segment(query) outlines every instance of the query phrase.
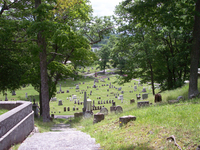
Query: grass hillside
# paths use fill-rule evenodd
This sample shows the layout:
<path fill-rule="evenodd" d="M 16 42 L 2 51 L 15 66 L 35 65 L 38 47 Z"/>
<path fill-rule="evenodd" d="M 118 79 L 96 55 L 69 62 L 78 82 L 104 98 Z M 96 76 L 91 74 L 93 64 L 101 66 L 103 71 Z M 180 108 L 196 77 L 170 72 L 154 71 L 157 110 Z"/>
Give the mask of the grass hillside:
<path fill-rule="evenodd" d="M 99 123 L 93 125 L 93 118 L 89 119 L 74 120 L 73 126 L 83 131 L 88 133 L 96 139 L 97 143 L 100 143 L 103 149 L 108 150 L 114 150 L 118 149 L 123 150 L 133 150 L 147 149 L 151 150 L 156 149 L 167 149 L 165 150 L 174 149 L 179 149 L 174 145 L 174 141 L 167 140 L 167 138 L 174 134 L 177 144 L 183 149 L 195 149 L 200 143 L 200 100 L 196 99 L 183 101 L 179 103 L 173 104 L 167 104 L 167 100 L 171 99 L 175 99 L 182 94 L 186 99 L 187 97 L 188 85 L 186 85 L 181 88 L 171 91 L 166 91 L 162 93 L 163 98 L 165 102 L 158 104 L 153 104 L 152 106 L 139 109 L 135 107 L 130 105 L 126 108 L 122 114 L 110 114 L 106 116 L 104 120 Z M 119 128 L 119 117 L 128 115 L 132 115 L 137 117 L 136 121 L 132 121 L 125 125 Z"/>
<path fill-rule="evenodd" d="M 116 77 L 113 75 L 98 75 L 99 83 L 95 83 L 98 87 L 97 89 L 93 88 L 94 80 L 88 77 L 75 81 L 68 79 L 64 81 L 60 81 L 57 87 L 58 92 L 60 89 L 60 83 L 62 89 L 65 93 L 56 95 L 57 101 L 53 102 L 50 102 L 50 113 L 57 115 L 71 115 L 82 110 L 83 105 L 74 104 L 74 101 L 69 101 L 69 97 L 76 94 L 78 99 L 83 102 L 84 95 L 81 91 L 86 91 L 88 95 L 92 90 L 92 94 L 87 97 L 95 101 L 95 106 L 105 106 L 109 111 L 111 104 L 98 104 L 98 101 L 110 100 L 114 100 L 116 104 L 122 106 L 124 112 L 120 114 L 108 114 L 102 122 L 93 125 L 93 118 L 74 119 L 67 121 L 56 119 L 50 123 L 43 123 L 41 118 L 39 119 L 35 119 L 35 123 L 39 128 L 41 133 L 48 131 L 53 124 L 61 122 L 68 123 L 84 132 L 86 132 L 96 139 L 97 143 L 101 143 L 102 149 L 109 150 L 114 150 L 119 149 L 123 150 L 154 149 L 177 149 L 173 141 L 168 141 L 167 138 L 172 135 L 175 136 L 177 144 L 183 149 L 195 149 L 200 143 L 200 99 L 187 100 L 188 92 L 188 84 L 187 84 L 180 88 L 172 91 L 166 91 L 161 93 L 163 101 L 160 103 L 155 104 L 150 85 L 145 84 L 138 86 L 138 81 L 133 79 L 130 83 L 126 83 L 123 85 L 119 85 L 115 83 Z M 35 91 L 31 85 L 16 91 L 17 96 L 12 96 L 12 94 L 8 92 L 8 99 L 11 100 L 29 100 L 28 101 L 34 97 L 39 104 L 39 94 Z M 147 89 L 148 97 L 148 101 L 153 104 L 149 107 L 137 108 L 137 100 L 135 104 L 130 104 L 130 99 L 136 99 L 136 94 L 144 94 L 141 92 L 144 87 Z M 136 121 L 132 121 L 121 127 L 119 127 L 119 117 L 128 115 L 132 115 L 137 117 Z M 183 96 L 186 100 L 175 104 L 168 104 L 168 100 L 172 100 L 177 99 L 178 96 Z M 120 100 L 113 95 L 121 95 L 121 91 L 117 91 L 119 87 L 122 87 L 124 100 L 122 104 Z M 59 100 L 63 100 L 63 105 L 58 107 L 58 100 Z M 64 112 L 63 107 L 70 107 L 70 111 Z M 78 92 L 75 88 L 78 83 L 80 90 Z M 80 110 L 72 111 L 73 107 L 79 108 Z M 0 95 L 0 99 L 4 100 L 6 98 L 2 95 Z M 110 88 L 106 85 L 112 84 L 114 88 Z M 134 86 L 137 85 L 137 91 L 134 91 Z M 24 98 L 27 92 L 28 99 Z M 66 93 L 66 89 L 71 92 Z M 96 113 L 100 111 L 98 110 L 93 112 Z M 155 92 L 159 92 L 158 88 Z M 110 80 L 107 80 L 109 76 Z M 100 97 L 102 99 L 96 99 Z"/>

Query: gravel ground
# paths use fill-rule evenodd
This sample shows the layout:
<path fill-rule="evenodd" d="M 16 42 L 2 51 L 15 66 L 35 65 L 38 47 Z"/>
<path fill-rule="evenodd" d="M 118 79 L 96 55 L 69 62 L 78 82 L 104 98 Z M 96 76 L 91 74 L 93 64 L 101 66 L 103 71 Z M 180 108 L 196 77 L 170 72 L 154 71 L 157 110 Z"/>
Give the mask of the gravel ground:
<path fill-rule="evenodd" d="M 18 150 L 99 150 L 100 148 L 100 144 L 96 144 L 95 141 L 95 139 L 90 137 L 91 136 L 87 134 L 80 131 L 75 131 L 77 130 L 72 128 L 68 128 L 59 132 L 50 132 L 40 133 L 36 133 L 32 136 L 28 137 L 20 146 Z"/>
<path fill-rule="evenodd" d="M 56 124 L 55 126 L 51 128 L 52 132 L 39 133 L 35 133 L 31 136 L 30 136 L 22 143 L 18 149 L 19 150 L 100 150 L 100 144 L 97 144 L 95 143 L 95 139 L 90 137 L 91 136 L 87 134 L 80 131 L 78 131 L 74 128 L 70 128 L 70 124 Z M 55 116 L 55 118 L 63 118 L 68 119 L 72 117 L 74 117 L 70 115 L 62 115 L 58 116 Z"/>

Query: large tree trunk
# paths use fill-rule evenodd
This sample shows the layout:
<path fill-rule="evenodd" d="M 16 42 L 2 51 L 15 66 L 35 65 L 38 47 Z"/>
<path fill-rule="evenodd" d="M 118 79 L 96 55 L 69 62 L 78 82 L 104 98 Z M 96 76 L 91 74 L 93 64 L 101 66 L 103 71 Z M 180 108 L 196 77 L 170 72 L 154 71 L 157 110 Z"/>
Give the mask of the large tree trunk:
<path fill-rule="evenodd" d="M 46 58 L 47 60 L 46 51 L 46 45 L 44 49 L 43 47 L 43 51 L 39 53 L 40 57 L 40 65 L 41 81 L 41 90 L 42 106 L 42 112 L 43 122 L 47 122 L 50 121 L 49 108 L 49 95 L 48 80 L 47 67 L 47 63 Z"/>
<path fill-rule="evenodd" d="M 47 59 L 46 48 L 46 44 L 45 37 L 43 36 L 41 31 L 40 31 L 37 36 L 37 41 L 38 47 L 42 50 L 39 54 L 40 62 L 40 67 L 41 83 L 41 101 L 42 105 L 40 107 L 42 108 L 42 112 L 43 122 L 47 122 L 50 121 L 49 108 L 49 93 L 48 82 L 47 65 Z M 41 4 L 41 0 L 35 0 L 35 8 L 36 8 Z"/>
<path fill-rule="evenodd" d="M 198 87 L 198 66 L 199 62 L 200 46 L 200 14 L 200 0 L 197 0 L 196 3 L 195 11 L 196 11 L 195 15 L 195 19 L 193 31 L 193 45 L 191 53 L 191 57 L 190 74 L 189 91 L 189 95 L 188 93 L 189 98 L 194 97 L 192 96 L 197 96 L 199 94 Z"/>

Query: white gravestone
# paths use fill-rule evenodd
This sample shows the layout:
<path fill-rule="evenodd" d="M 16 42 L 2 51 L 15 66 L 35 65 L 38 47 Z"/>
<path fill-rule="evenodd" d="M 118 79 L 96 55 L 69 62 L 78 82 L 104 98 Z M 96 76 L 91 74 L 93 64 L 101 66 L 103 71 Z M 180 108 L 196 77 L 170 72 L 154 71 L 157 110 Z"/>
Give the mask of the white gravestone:
<path fill-rule="evenodd" d="M 51 98 L 51 101 L 57 101 L 57 99 L 58 98 L 55 97 Z"/>
<path fill-rule="evenodd" d="M 72 97 L 72 100 L 76 100 L 77 98 L 76 94 L 75 96 L 74 94 Z"/>
<path fill-rule="evenodd" d="M 118 99 L 122 101 L 120 102 L 123 103 L 123 95 L 119 95 Z"/>
<path fill-rule="evenodd" d="M 87 102 L 86 111 L 91 111 L 92 105 L 92 100 L 91 99 L 87 99 Z"/>
<path fill-rule="evenodd" d="M 79 85 L 76 85 L 76 89 L 79 89 Z"/>

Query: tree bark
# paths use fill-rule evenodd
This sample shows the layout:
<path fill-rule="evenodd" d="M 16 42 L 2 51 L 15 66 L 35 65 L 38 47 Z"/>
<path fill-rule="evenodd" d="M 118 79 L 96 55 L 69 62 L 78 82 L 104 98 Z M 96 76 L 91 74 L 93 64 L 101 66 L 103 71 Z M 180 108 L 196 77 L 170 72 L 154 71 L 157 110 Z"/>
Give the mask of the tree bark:
<path fill-rule="evenodd" d="M 190 98 L 195 97 L 199 94 L 198 87 L 198 66 L 199 62 L 200 46 L 200 27 L 200 0 L 198 0 L 196 1 L 195 12 L 195 19 L 193 31 L 193 41 L 191 54 L 191 58 L 190 73 L 189 91 L 188 97 Z"/>
<path fill-rule="evenodd" d="M 48 122 L 50 121 L 49 108 L 49 94 L 48 81 L 47 66 L 47 62 L 46 45 L 45 37 L 42 35 L 42 31 L 40 31 L 37 36 L 37 42 L 38 46 L 41 50 L 40 54 L 39 52 L 40 63 L 40 67 L 41 83 L 41 101 L 42 105 L 40 106 L 42 110 L 43 123 L 44 122 Z M 40 4 L 41 4 L 41 0 L 35 0 L 35 8 L 37 9 Z"/>
<path fill-rule="evenodd" d="M 47 122 L 50 121 L 49 108 L 49 94 L 48 81 L 47 66 L 47 62 L 46 45 L 45 39 L 42 35 L 41 33 L 42 32 L 38 33 L 38 46 L 42 49 L 42 53 L 41 51 L 39 55 L 40 61 L 40 67 L 41 83 L 41 98 L 42 106 L 39 107 L 42 107 L 42 112 L 43 122 Z"/>

